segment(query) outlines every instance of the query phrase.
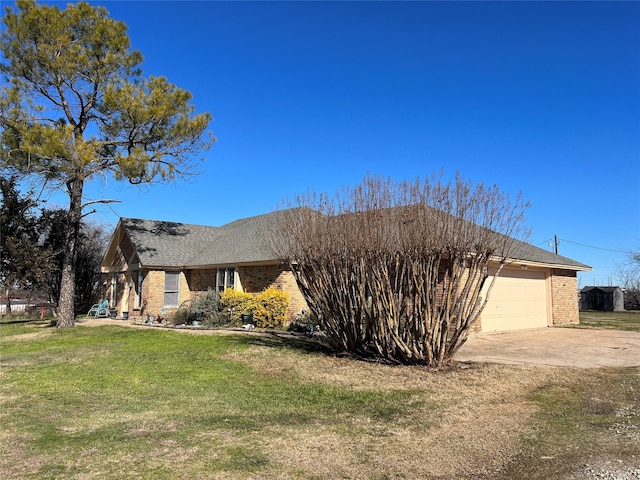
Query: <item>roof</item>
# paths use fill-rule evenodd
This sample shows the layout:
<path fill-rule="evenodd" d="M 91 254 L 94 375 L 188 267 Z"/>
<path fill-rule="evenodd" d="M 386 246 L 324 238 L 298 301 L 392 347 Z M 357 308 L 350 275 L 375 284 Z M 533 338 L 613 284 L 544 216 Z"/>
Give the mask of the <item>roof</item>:
<path fill-rule="evenodd" d="M 515 261 L 529 262 L 551 266 L 558 268 L 568 267 L 568 269 L 581 270 L 591 270 L 591 267 L 587 265 L 549 251 L 515 239 L 515 244 L 513 247 L 512 256 Z"/>
<path fill-rule="evenodd" d="M 256 263 L 261 262 L 275 262 L 279 260 L 268 244 L 268 239 L 277 226 L 278 211 L 235 221 L 220 227 L 140 219 L 122 218 L 119 223 L 125 231 L 138 256 L 140 264 L 145 266 L 180 267 L 194 267 L 215 265 Z"/>
<path fill-rule="evenodd" d="M 618 290 L 622 290 L 620 287 L 616 286 L 609 286 L 605 287 L 601 286 L 585 286 L 579 291 L 582 293 L 586 293 L 593 290 L 599 290 L 608 293 L 614 292 Z"/>
<path fill-rule="evenodd" d="M 149 266 L 181 267 L 187 265 L 190 259 L 206 245 L 210 244 L 218 236 L 216 227 L 152 220 L 122 218 L 119 225 L 124 229 L 136 252 L 142 265 Z"/>
<path fill-rule="evenodd" d="M 192 268 L 210 266 L 237 265 L 261 263 L 274 263 L 280 261 L 273 249 L 269 247 L 269 239 L 278 232 L 280 212 L 276 212 L 240 219 L 218 227 L 152 220 L 121 218 L 119 226 L 123 228 L 137 254 L 141 265 L 147 267 L 161 267 Z M 515 239 L 514 251 L 511 260 L 544 266 L 574 270 L 591 270 L 589 266 Z"/>

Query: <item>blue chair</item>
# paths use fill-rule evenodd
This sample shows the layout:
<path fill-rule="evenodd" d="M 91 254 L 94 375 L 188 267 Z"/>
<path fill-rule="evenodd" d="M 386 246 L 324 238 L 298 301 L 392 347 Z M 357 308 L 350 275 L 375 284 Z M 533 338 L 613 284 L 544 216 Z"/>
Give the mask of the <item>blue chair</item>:
<path fill-rule="evenodd" d="M 98 304 L 94 304 L 91 308 L 87 314 L 87 316 L 91 316 L 97 318 L 106 318 L 110 316 L 109 306 L 107 300 L 103 300 Z"/>

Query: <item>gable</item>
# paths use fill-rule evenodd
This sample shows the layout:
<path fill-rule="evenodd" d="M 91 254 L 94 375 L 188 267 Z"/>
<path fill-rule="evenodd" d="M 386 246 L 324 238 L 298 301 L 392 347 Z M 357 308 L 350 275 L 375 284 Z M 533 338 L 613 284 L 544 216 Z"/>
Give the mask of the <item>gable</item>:
<path fill-rule="evenodd" d="M 101 271 L 105 273 L 113 271 L 114 272 L 126 270 L 139 263 L 139 259 L 135 248 L 123 227 L 120 221 L 112 237 L 109 245 L 101 263 Z"/>

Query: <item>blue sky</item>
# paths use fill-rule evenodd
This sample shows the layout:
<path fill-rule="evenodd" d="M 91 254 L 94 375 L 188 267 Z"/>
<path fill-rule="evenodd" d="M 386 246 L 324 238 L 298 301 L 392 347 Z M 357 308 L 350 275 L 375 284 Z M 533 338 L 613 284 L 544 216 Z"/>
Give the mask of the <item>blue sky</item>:
<path fill-rule="evenodd" d="M 592 266 L 595 270 L 580 274 L 580 286 L 615 283 L 616 266 L 625 260 L 624 250 L 640 248 L 640 2 L 320 2 L 102 1 L 113 17 L 127 23 L 133 48 L 142 51 L 144 75 L 161 75 L 192 93 L 197 112 L 208 111 L 215 117 L 210 128 L 219 140 L 205 156 L 204 174 L 187 182 L 153 187 L 144 191 L 110 182 L 92 182 L 85 191 L 89 198 L 116 198 L 123 201 L 93 216 L 95 221 L 116 225 L 119 216 L 219 225 L 236 219 L 272 211 L 281 199 L 311 190 L 333 192 L 343 185 L 357 184 L 368 172 L 400 180 L 424 177 L 443 168 L 449 178 L 458 171 L 467 179 L 494 185 L 514 195 L 520 191 L 532 204 L 526 219 L 532 230 L 530 243 L 547 249 L 555 234 L 560 238 L 559 253 Z"/>

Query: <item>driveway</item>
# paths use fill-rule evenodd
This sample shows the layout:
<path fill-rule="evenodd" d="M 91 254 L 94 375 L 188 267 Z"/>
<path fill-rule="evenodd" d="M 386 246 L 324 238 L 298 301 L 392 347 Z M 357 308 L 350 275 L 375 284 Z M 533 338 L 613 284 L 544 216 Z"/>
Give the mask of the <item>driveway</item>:
<path fill-rule="evenodd" d="M 630 332 L 618 330 L 605 330 L 566 328 L 545 328 L 509 332 L 481 333 L 472 335 L 455 357 L 457 361 L 511 364 L 525 364 L 578 367 L 585 368 L 640 366 L 640 332 Z"/>

